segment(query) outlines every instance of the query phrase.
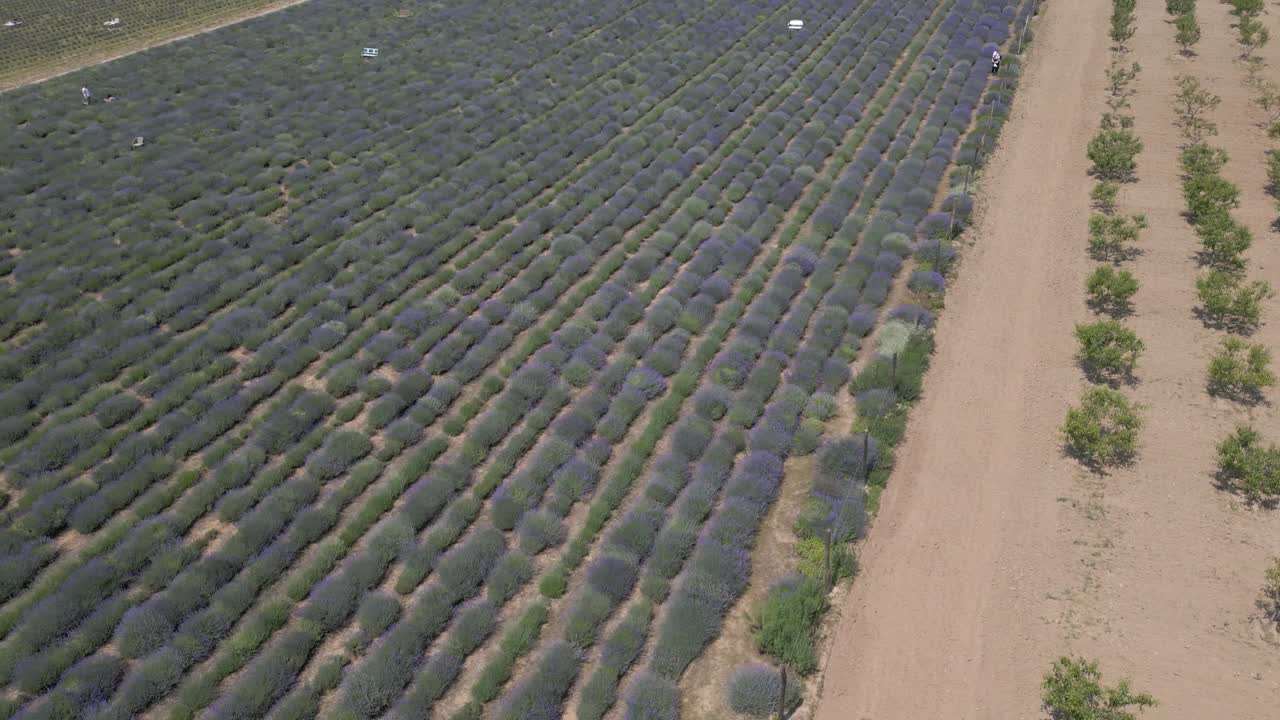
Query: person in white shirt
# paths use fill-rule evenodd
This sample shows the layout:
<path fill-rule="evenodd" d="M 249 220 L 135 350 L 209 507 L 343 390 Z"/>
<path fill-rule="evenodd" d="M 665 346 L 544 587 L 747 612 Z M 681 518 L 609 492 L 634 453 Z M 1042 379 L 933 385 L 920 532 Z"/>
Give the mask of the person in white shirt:
<path fill-rule="evenodd" d="M 991 58 L 992 64 L 991 74 L 995 75 L 998 71 L 1001 60 L 1001 56 L 997 49 L 993 53 Z"/>
<path fill-rule="evenodd" d="M 91 98 L 91 94 L 87 86 L 82 86 L 81 90 L 85 105 L 89 105 Z"/>

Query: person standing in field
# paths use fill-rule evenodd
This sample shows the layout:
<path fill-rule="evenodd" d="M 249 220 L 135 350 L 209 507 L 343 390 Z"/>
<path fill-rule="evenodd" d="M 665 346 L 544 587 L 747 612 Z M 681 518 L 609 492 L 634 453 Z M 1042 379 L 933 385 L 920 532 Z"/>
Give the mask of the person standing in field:
<path fill-rule="evenodd" d="M 991 74 L 995 75 L 998 71 L 1001 60 L 1001 56 L 998 50 L 994 50 L 991 59 L 992 63 Z"/>
<path fill-rule="evenodd" d="M 81 91 L 85 105 L 89 105 L 91 98 L 91 94 L 87 86 L 82 86 Z"/>

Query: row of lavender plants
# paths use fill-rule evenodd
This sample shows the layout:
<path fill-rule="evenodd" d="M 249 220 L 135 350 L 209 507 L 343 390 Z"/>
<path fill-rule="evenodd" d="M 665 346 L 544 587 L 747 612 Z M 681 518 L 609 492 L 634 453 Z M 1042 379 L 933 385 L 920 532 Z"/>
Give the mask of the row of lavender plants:
<path fill-rule="evenodd" d="M 559 491 L 560 505 L 566 506 L 572 503 L 573 496 L 564 492 L 561 488 L 572 475 L 574 482 L 590 482 L 590 478 L 583 475 L 589 471 L 591 466 L 590 462 L 580 462 L 575 464 L 571 461 L 560 471 L 556 471 L 562 476 L 557 482 L 556 487 Z M 589 394 L 580 399 L 580 409 L 576 410 L 578 420 L 572 423 L 562 423 L 558 419 L 555 431 L 563 432 L 572 429 L 572 433 L 580 433 L 590 421 L 589 416 L 593 412 L 597 414 L 603 411 L 603 404 L 594 402 Z M 514 515 L 521 511 L 513 503 L 512 497 L 500 493 L 494 504 L 495 520 L 499 526 L 510 528 L 515 524 Z M 672 325 L 675 317 L 670 308 L 654 303 L 654 311 L 660 313 L 654 323 L 661 323 L 660 328 L 664 330 Z M 537 471 L 538 461 L 536 457 L 528 475 L 517 473 L 523 482 L 546 483 L 546 470 Z M 643 335 L 639 335 L 629 340 L 626 346 L 637 349 L 643 349 L 642 343 L 652 342 Z M 712 267 L 713 259 L 709 257 L 698 257 L 693 261 L 703 268 Z M 526 525 L 522 527 L 522 537 L 531 538 L 530 526 Z M 380 673 L 370 672 L 365 674 L 370 679 L 382 677 Z M 583 411 L 589 414 L 586 421 L 581 420 Z M 572 413 L 562 420 L 575 419 Z M 521 501 L 527 499 L 528 494 L 522 494 Z M 447 678 L 437 678 L 438 681 L 447 681 Z M 653 359 L 654 364 L 659 364 L 659 360 Z M 695 242 L 701 239 L 693 236 Z M 549 469 L 555 465 L 545 465 Z M 616 376 L 621 379 L 621 372 Z M 533 539 L 524 542 L 535 542 Z M 550 448 L 556 448 L 553 443 Z"/>
<path fill-rule="evenodd" d="M 549 657 L 555 656 L 555 661 L 550 661 L 545 664 L 546 669 L 556 677 L 563 677 L 562 675 L 564 666 L 563 661 L 565 657 L 569 657 L 570 653 L 562 646 L 557 646 L 557 650 L 553 651 Z M 540 693 L 553 692 L 555 690 L 548 690 L 546 685 L 543 681 L 545 678 L 538 677 L 530 683 L 529 688 L 537 687 L 541 689 L 535 690 L 527 690 L 526 695 L 530 692 Z M 627 624 L 622 632 L 633 633 L 635 629 L 635 622 Z M 580 611 L 584 614 L 589 615 L 591 611 L 591 603 L 586 603 L 586 609 Z M 574 624 L 571 620 L 568 624 L 568 628 L 581 627 L 583 623 Z M 529 702 L 526 696 L 525 698 L 520 698 L 526 708 Z M 771 436 L 773 434 L 766 432 L 760 432 L 761 437 Z M 936 180 L 941 178 L 941 171 L 938 171 Z M 643 614 L 643 607 L 638 611 Z M 684 435 L 676 435 L 681 438 Z M 653 587 L 661 587 L 659 584 Z M 599 602 L 595 603 L 598 607 Z M 942 166 L 945 167 L 945 161 Z"/>
<path fill-rule="evenodd" d="M 553 629 L 566 633 L 575 647 L 587 647 L 624 594 L 629 594 L 641 569 L 646 563 L 664 514 L 688 478 L 687 455 L 698 456 L 709 436 L 710 424 L 705 418 L 686 418 L 673 425 L 673 454 L 660 456 L 643 486 L 643 493 L 627 499 L 627 504 L 601 536 L 602 541 L 593 549 L 585 543 L 600 533 L 590 526 L 577 539 L 583 549 L 571 550 L 567 565 L 555 568 L 547 578 L 562 593 L 564 574 L 581 565 L 584 559 L 593 558 L 581 573 L 591 589 L 575 596 L 562 612 Z M 619 498 L 637 479 L 661 436 L 678 416 L 678 408 L 692 390 L 692 382 L 674 390 L 677 394 L 663 400 L 673 408 L 656 416 L 631 451 L 636 460 L 620 468 L 621 475 L 616 478 Z M 540 704 L 556 704 L 556 683 L 545 683 L 538 678 L 516 686 L 499 706 L 499 715 L 517 717 Z M 714 332 L 686 366 L 690 381 L 704 370 L 728 328 L 741 319 L 743 304 L 763 286 L 766 275 L 751 284 L 732 309 L 724 331 Z M 877 91 L 885 79 L 875 66 L 882 62 L 879 54 L 871 52 L 863 56 L 855 75 L 868 76 L 854 101 L 861 107 L 869 93 Z M 881 37 L 879 29 L 890 17 L 878 4 L 868 16 L 864 38 Z M 780 213 L 765 218 L 767 222 L 751 229 L 770 236 L 782 217 Z M 555 668 L 556 677 L 572 681 L 573 674 L 563 674 L 575 668 L 557 662 L 546 665 Z M 665 594 L 660 582 L 652 582 L 651 592 Z M 768 257 L 766 268 L 775 267 L 778 261 L 776 256 Z M 832 109 L 839 110 L 844 101 L 837 97 Z M 802 202 L 801 213 L 812 212 Z M 679 557 L 668 557 L 667 562 L 679 561 Z"/>

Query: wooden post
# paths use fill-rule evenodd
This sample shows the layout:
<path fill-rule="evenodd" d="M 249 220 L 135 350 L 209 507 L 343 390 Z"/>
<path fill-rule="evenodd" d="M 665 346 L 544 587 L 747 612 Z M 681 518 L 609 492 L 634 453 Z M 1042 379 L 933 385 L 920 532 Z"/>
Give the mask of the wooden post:
<path fill-rule="evenodd" d="M 948 240 L 954 239 L 954 233 L 956 208 L 957 202 L 953 202 L 950 214 L 948 236 Z"/>
<path fill-rule="evenodd" d="M 831 559 L 833 536 L 833 530 L 829 527 L 827 530 L 824 547 L 824 589 L 830 590 L 832 583 L 832 563 Z"/>
<path fill-rule="evenodd" d="M 891 357 L 891 373 L 892 387 L 896 393 L 897 387 L 897 353 L 895 352 Z"/>
<path fill-rule="evenodd" d="M 785 720 L 785 713 L 787 678 L 787 672 L 785 664 L 780 667 L 780 693 L 777 708 L 777 720 Z"/>
<path fill-rule="evenodd" d="M 864 431 L 862 461 L 863 476 L 864 484 L 869 477 L 869 430 Z"/>

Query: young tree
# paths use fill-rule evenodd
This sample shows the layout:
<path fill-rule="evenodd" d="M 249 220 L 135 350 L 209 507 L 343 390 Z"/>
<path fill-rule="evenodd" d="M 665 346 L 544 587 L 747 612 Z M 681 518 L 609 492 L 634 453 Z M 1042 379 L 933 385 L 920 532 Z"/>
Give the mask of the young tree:
<path fill-rule="evenodd" d="M 1195 227 L 1203 247 L 1203 261 L 1215 267 L 1233 272 L 1238 272 L 1244 269 L 1245 261 L 1242 253 L 1249 248 L 1252 242 L 1252 233 L 1247 227 L 1237 222 L 1225 211 L 1217 211 L 1200 218 Z"/>
<path fill-rule="evenodd" d="M 1195 0 L 1166 0 L 1166 10 L 1168 14 L 1178 16 L 1193 11 L 1195 6 Z"/>
<path fill-rule="evenodd" d="M 1090 217 L 1089 228 L 1089 250 L 1095 259 L 1117 263 L 1129 258 L 1133 251 L 1130 245 L 1138 240 L 1140 231 L 1147 227 L 1146 215 L 1118 216 L 1109 216 L 1101 214 L 1094 214 Z"/>
<path fill-rule="evenodd" d="M 1253 18 L 1262 13 L 1265 8 L 1265 0 L 1228 0 L 1232 6 L 1232 13 L 1242 18 Z"/>
<path fill-rule="evenodd" d="M 1267 160 L 1268 192 L 1275 200 L 1277 205 L 1277 209 L 1280 210 L 1280 150 L 1271 149 L 1267 151 L 1266 156 Z"/>
<path fill-rule="evenodd" d="M 1115 123 L 1121 126 L 1104 127 L 1091 139 L 1088 148 L 1088 157 L 1094 163 L 1093 170 L 1094 174 L 1104 180 L 1127 181 L 1133 178 L 1136 167 L 1136 157 L 1142 150 L 1143 146 L 1142 142 L 1133 131 L 1122 123 Z"/>
<path fill-rule="evenodd" d="M 1274 386 L 1277 380 L 1270 368 L 1270 352 L 1262 344 L 1249 344 L 1239 338 L 1231 337 L 1224 340 L 1220 351 L 1211 358 L 1208 369 L 1208 389 L 1211 394 L 1232 399 L 1249 401 L 1259 399 L 1264 388 Z"/>
<path fill-rule="evenodd" d="M 1126 315 L 1131 309 L 1130 300 L 1140 287 L 1138 281 L 1129 271 L 1117 270 L 1108 265 L 1101 265 L 1087 278 L 1086 287 L 1089 298 L 1088 302 L 1096 311 L 1114 316 Z"/>
<path fill-rule="evenodd" d="M 1266 45 L 1270 38 L 1270 31 L 1262 22 L 1250 16 L 1243 16 L 1237 26 L 1239 35 L 1238 40 L 1242 50 L 1242 58 L 1247 61 L 1254 60 L 1256 52 Z"/>
<path fill-rule="evenodd" d="M 1246 284 L 1237 274 L 1213 268 L 1197 280 L 1197 291 L 1205 321 L 1212 325 L 1239 331 L 1247 331 L 1257 326 L 1260 321 L 1262 301 L 1271 297 L 1273 292 L 1269 283 L 1261 280 Z"/>
<path fill-rule="evenodd" d="M 1201 173 L 1186 178 L 1183 183 L 1183 194 L 1191 221 L 1198 224 L 1213 214 L 1229 213 L 1229 211 L 1239 206 L 1239 188 L 1218 174 L 1207 174 Z"/>
<path fill-rule="evenodd" d="M 1218 479 L 1226 489 L 1243 494 L 1254 503 L 1273 503 L 1280 499 L 1280 448 L 1274 444 L 1264 445 L 1261 435 L 1249 425 L 1239 425 L 1235 431 L 1221 440 L 1217 447 Z"/>
<path fill-rule="evenodd" d="M 1201 40 L 1201 29 L 1193 9 L 1191 11 L 1178 15 L 1175 20 L 1174 24 L 1176 32 L 1175 41 L 1181 48 L 1182 55 L 1188 56 L 1194 53 L 1191 48 Z"/>
<path fill-rule="evenodd" d="M 1190 176 L 1213 174 L 1219 172 L 1228 160 L 1228 155 L 1224 150 L 1201 143 L 1188 146 L 1182 150 L 1180 159 L 1185 175 Z"/>
<path fill-rule="evenodd" d="M 1116 320 L 1105 320 L 1076 326 L 1075 335 L 1079 343 L 1079 359 L 1087 374 L 1095 381 L 1112 382 L 1131 377 L 1144 345 L 1134 332 Z"/>
<path fill-rule="evenodd" d="M 1137 437 L 1144 423 L 1138 412 L 1138 408 L 1117 391 L 1102 387 L 1094 387 L 1087 390 L 1082 397 L 1080 405 L 1069 408 L 1064 425 L 1062 429 L 1068 450 L 1090 466 L 1101 467 L 1126 462 L 1136 453 Z"/>
<path fill-rule="evenodd" d="M 1204 137 L 1217 134 L 1216 124 L 1208 120 L 1206 116 L 1221 104 L 1221 97 L 1204 88 L 1196 76 L 1180 75 L 1175 78 L 1178 89 L 1174 100 L 1180 129 L 1189 142 L 1194 144 L 1201 142 Z"/>
<path fill-rule="evenodd" d="M 1130 86 L 1142 69 L 1139 63 L 1134 62 L 1127 66 L 1116 59 L 1106 71 L 1108 94 L 1107 104 L 1114 113 L 1129 106 L 1128 98 L 1132 96 L 1135 92 Z"/>
<path fill-rule="evenodd" d="M 1280 624 L 1280 556 L 1272 559 L 1271 565 L 1265 570 L 1265 581 L 1263 589 L 1264 597 L 1264 606 L 1271 620 Z"/>
<path fill-rule="evenodd" d="M 1280 87 L 1272 80 L 1260 80 L 1257 86 L 1258 96 L 1253 99 L 1253 104 L 1267 114 L 1263 125 L 1268 128 L 1280 123 Z"/>
<path fill-rule="evenodd" d="M 1113 12 L 1111 19 L 1110 37 L 1115 42 L 1118 49 L 1122 52 L 1127 51 L 1127 42 L 1136 34 L 1136 20 L 1134 16 L 1134 3 L 1130 0 L 1116 0 L 1113 4 Z"/>
<path fill-rule="evenodd" d="M 1054 720 L 1135 720 L 1136 715 L 1127 709 L 1134 708 L 1140 711 L 1157 705 L 1155 699 L 1149 694 L 1132 692 L 1127 680 L 1122 680 L 1114 687 L 1107 687 L 1102 684 L 1102 675 L 1097 662 L 1078 658 L 1060 657 L 1045 676 L 1042 683 L 1042 703 Z"/>
<path fill-rule="evenodd" d="M 1119 183 L 1112 181 L 1104 181 L 1097 184 L 1091 192 L 1091 199 L 1095 207 L 1100 211 L 1108 215 L 1113 215 L 1117 208 L 1117 200 L 1118 192 L 1120 187 Z"/>

